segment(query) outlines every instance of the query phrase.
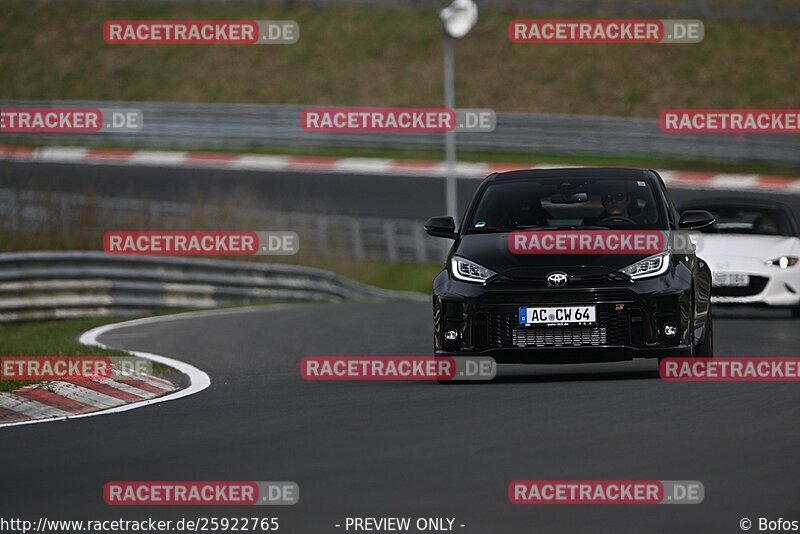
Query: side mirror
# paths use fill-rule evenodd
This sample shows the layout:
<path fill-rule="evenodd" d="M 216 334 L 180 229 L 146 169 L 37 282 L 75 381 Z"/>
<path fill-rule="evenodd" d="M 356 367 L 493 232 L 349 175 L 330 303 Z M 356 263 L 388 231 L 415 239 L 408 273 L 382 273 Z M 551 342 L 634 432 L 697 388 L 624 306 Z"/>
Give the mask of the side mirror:
<path fill-rule="evenodd" d="M 456 239 L 455 223 L 453 218 L 449 216 L 439 216 L 437 217 L 432 217 L 425 223 L 424 228 L 427 233 L 432 236 L 452 239 Z"/>
<path fill-rule="evenodd" d="M 714 216 L 710 212 L 703 210 L 687 210 L 682 213 L 679 222 L 679 228 L 690 230 L 699 230 L 713 225 L 716 221 Z"/>

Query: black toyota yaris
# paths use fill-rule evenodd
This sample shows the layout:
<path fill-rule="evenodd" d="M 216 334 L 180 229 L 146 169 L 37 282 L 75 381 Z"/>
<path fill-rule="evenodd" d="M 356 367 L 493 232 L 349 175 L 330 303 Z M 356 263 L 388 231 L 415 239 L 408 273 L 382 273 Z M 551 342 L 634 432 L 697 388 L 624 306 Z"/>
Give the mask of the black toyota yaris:
<path fill-rule="evenodd" d="M 696 230 L 714 223 L 713 215 L 704 211 L 688 211 L 679 216 L 659 175 L 653 170 L 572 168 L 568 169 L 522 170 L 491 174 L 482 182 L 467 209 L 459 230 L 451 217 L 433 217 L 424 226 L 429 235 L 454 239 L 444 270 L 434 279 L 433 312 L 436 356 L 491 356 L 499 363 L 580 363 L 677 356 L 711 356 L 713 352 L 713 325 L 710 306 L 711 273 L 708 266 L 692 250 L 677 252 L 672 248 L 620 254 L 520 254 L 510 248 L 509 240 L 516 232 L 603 231 L 658 231 Z"/>

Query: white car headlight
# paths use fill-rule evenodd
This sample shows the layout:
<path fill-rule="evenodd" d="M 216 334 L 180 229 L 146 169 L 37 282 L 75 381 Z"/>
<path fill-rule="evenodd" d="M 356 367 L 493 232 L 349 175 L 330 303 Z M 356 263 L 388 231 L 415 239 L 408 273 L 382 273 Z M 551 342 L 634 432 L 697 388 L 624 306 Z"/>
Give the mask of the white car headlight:
<path fill-rule="evenodd" d="M 766 262 L 768 265 L 772 265 L 777 266 L 784 269 L 795 266 L 799 261 L 797 257 L 789 256 L 783 256 L 776 259 L 770 260 Z"/>
<path fill-rule="evenodd" d="M 620 270 L 633 279 L 639 279 L 657 276 L 665 273 L 669 267 L 669 260 L 670 252 L 657 254 L 641 260 Z"/>
<path fill-rule="evenodd" d="M 497 274 L 497 273 L 478 264 L 469 260 L 454 255 L 451 261 L 451 268 L 453 276 L 458 279 L 463 281 L 479 283 L 483 284 L 489 279 Z"/>

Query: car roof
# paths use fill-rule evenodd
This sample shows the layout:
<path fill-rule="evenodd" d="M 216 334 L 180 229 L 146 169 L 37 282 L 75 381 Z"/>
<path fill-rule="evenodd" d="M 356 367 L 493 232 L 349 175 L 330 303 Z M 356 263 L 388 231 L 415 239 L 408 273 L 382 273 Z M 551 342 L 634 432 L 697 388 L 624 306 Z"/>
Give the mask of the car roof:
<path fill-rule="evenodd" d="M 652 177 L 651 171 L 641 169 L 627 168 L 600 168 L 570 167 L 568 168 L 534 169 L 527 169 L 515 170 L 497 173 L 490 175 L 487 179 L 492 182 L 522 181 L 531 179 L 542 178 L 580 178 L 607 177 L 639 179 Z"/>

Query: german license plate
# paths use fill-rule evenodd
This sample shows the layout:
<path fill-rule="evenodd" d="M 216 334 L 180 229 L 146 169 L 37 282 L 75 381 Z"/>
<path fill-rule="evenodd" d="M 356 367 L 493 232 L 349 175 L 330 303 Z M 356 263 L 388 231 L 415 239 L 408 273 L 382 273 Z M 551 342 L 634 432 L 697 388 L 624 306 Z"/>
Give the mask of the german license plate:
<path fill-rule="evenodd" d="M 596 322 L 596 306 L 570 306 L 566 307 L 519 307 L 519 325 L 569 325 L 573 324 L 582 325 L 591 324 Z"/>
<path fill-rule="evenodd" d="M 747 287 L 750 283 L 750 277 L 748 274 L 732 273 L 720 273 L 712 275 L 712 285 L 715 287 Z"/>

